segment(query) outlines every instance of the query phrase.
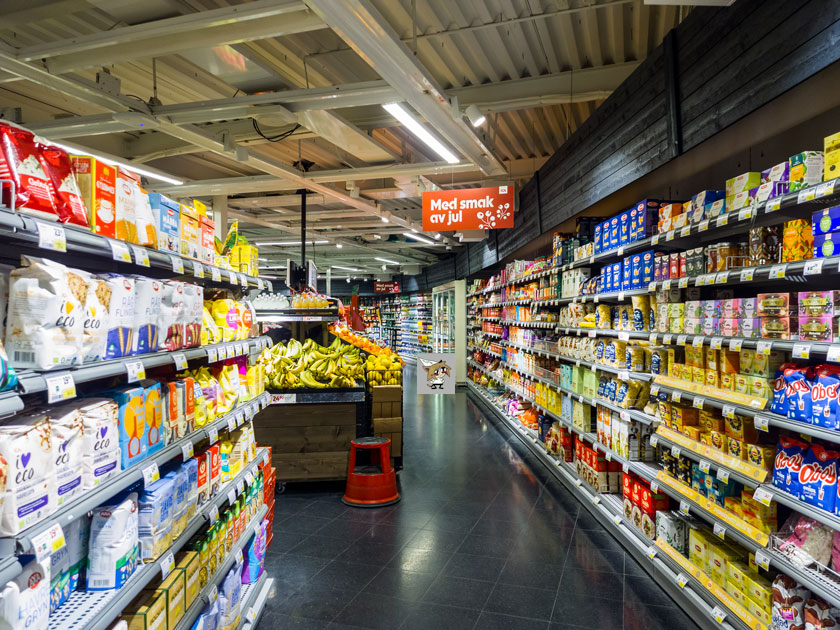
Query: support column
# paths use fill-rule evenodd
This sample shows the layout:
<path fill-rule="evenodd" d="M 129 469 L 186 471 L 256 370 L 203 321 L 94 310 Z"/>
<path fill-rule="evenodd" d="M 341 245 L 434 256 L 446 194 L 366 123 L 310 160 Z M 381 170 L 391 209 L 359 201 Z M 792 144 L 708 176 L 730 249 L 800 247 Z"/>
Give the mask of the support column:
<path fill-rule="evenodd" d="M 212 198 L 212 206 L 213 218 L 215 222 L 215 235 L 223 242 L 228 230 L 228 199 L 226 195 L 214 195 Z"/>

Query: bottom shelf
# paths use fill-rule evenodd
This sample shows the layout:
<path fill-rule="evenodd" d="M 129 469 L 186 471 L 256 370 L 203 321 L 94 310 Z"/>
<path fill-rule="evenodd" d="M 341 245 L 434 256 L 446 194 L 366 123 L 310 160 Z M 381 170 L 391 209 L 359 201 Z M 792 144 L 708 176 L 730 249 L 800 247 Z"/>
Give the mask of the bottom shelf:
<path fill-rule="evenodd" d="M 249 630 L 257 625 L 259 619 L 265 607 L 268 595 L 274 584 L 274 579 L 269 577 L 265 571 L 255 584 L 243 585 L 242 590 L 240 609 L 242 611 L 239 629 Z"/>

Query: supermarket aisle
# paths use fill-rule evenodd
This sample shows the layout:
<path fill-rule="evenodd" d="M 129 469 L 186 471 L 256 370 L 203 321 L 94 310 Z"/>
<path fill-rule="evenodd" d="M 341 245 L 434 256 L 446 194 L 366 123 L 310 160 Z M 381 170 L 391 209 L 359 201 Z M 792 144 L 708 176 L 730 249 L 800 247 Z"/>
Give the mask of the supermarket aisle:
<path fill-rule="evenodd" d="M 340 503 L 340 487 L 326 491 L 292 492 L 277 497 L 274 540 L 266 568 L 277 581 L 260 624 L 262 630 L 274 628 L 322 629 L 359 628 L 557 630 L 585 627 L 636 630 L 690 629 L 696 627 L 602 528 L 557 482 L 548 479 L 539 463 L 514 449 L 506 430 L 494 426 L 462 392 L 452 396 L 415 396 L 413 368 L 406 372 L 405 418 L 406 470 L 399 474 L 403 499 L 397 506 L 370 511 L 347 508 Z"/>

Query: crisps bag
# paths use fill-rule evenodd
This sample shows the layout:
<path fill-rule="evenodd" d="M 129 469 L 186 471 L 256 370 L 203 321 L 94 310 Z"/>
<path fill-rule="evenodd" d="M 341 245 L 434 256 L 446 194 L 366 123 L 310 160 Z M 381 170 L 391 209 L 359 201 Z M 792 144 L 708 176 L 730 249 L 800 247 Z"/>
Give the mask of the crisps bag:
<path fill-rule="evenodd" d="M 222 335 L 222 341 L 226 342 L 234 340 L 239 326 L 238 314 L 235 301 L 231 299 L 221 299 L 210 302 L 210 311 Z"/>
<path fill-rule="evenodd" d="M 811 411 L 813 424 L 834 430 L 840 430 L 840 421 L 838 417 L 838 397 L 840 397 L 840 367 L 828 365 L 821 365 L 816 368 L 815 380 L 811 387 Z"/>
<path fill-rule="evenodd" d="M 220 343 L 222 339 L 221 331 L 220 331 L 208 309 L 205 306 L 202 310 L 202 319 L 200 339 L 202 347 L 204 345 Z"/>
<path fill-rule="evenodd" d="M 813 368 L 807 367 L 799 367 L 798 369 L 785 370 L 786 390 L 786 394 L 788 405 L 788 418 L 810 423 L 812 420 L 812 406 L 811 389 L 814 372 Z"/>
<path fill-rule="evenodd" d="M 88 213 L 75 177 L 69 155 L 62 148 L 42 143 L 37 143 L 41 165 L 48 177 L 55 202 L 55 206 L 60 222 L 73 224 L 89 229 Z"/>
<path fill-rule="evenodd" d="M 816 506 L 830 513 L 834 512 L 838 488 L 837 481 L 838 459 L 840 459 L 840 453 L 826 449 L 818 444 L 812 444 L 805 454 L 802 466 L 799 471 L 799 482 L 801 486 L 800 497 L 803 501 Z"/>
<path fill-rule="evenodd" d="M 34 135 L 30 131 L 0 122 L 0 179 L 12 180 L 15 184 L 16 192 L 15 208 L 22 212 L 54 221 L 59 218 L 55 208 L 55 202 L 52 191 L 52 185 L 39 159 L 39 151 Z"/>
<path fill-rule="evenodd" d="M 797 364 L 786 363 L 781 365 L 775 374 L 773 390 L 773 397 L 770 406 L 771 411 L 780 415 L 787 417 L 788 410 L 787 389 L 789 371 L 798 369 Z"/>
<path fill-rule="evenodd" d="M 801 485 L 799 472 L 804 462 L 805 454 L 808 449 L 808 444 L 787 436 L 781 436 L 778 447 L 774 465 L 773 480 L 774 485 L 799 498 L 801 490 Z"/>

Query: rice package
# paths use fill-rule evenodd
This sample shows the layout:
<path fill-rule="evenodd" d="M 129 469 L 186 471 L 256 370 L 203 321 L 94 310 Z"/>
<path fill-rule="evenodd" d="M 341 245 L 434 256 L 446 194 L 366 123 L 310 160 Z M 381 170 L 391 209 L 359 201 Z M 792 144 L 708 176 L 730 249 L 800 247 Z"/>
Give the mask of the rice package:
<path fill-rule="evenodd" d="M 83 426 L 82 473 L 82 484 L 85 491 L 97 487 L 121 471 L 121 451 L 118 426 L 119 422 L 119 412 L 117 403 L 113 399 L 103 398 L 90 398 L 67 405 L 78 406 Z M 52 412 L 57 413 L 54 407 Z"/>
<path fill-rule="evenodd" d="M 184 328 L 186 303 L 184 297 L 184 289 L 185 283 L 177 281 L 165 281 L 164 285 L 160 324 L 162 349 L 170 351 L 184 347 Z"/>
<path fill-rule="evenodd" d="M 132 327 L 133 335 L 131 354 L 136 355 L 159 351 L 159 338 L 164 286 L 162 281 L 141 276 L 132 276 L 135 283 L 135 321 Z"/>
<path fill-rule="evenodd" d="M 16 209 L 24 213 L 55 221 L 58 217 L 55 208 L 55 202 L 52 192 L 52 186 L 39 158 L 39 151 L 34 134 L 27 130 L 0 122 L 0 179 L 14 181 L 16 193 Z"/>
<path fill-rule="evenodd" d="M 46 630 L 49 622 L 50 604 L 50 568 L 33 560 L 25 565 L 19 575 L 5 585 L 0 592 L 0 626 L 5 630 Z"/>
<path fill-rule="evenodd" d="M 80 364 L 84 321 L 83 313 L 89 286 L 81 274 L 51 260 L 22 256 L 23 267 L 13 270 L 10 279 L 6 333 L 6 348 L 13 366 L 40 369 L 62 368 Z"/>
<path fill-rule="evenodd" d="M 103 360 L 106 356 L 108 337 L 108 332 L 110 328 L 111 289 L 106 281 L 92 274 L 85 272 L 78 272 L 88 284 L 87 296 L 84 305 L 84 313 L 81 354 L 83 363 L 89 363 L 94 361 Z"/>
<path fill-rule="evenodd" d="M 56 481 L 56 505 L 60 506 L 69 501 L 83 492 L 82 478 L 83 462 L 83 422 L 82 417 L 77 407 L 64 405 L 54 408 L 50 407 L 46 411 L 50 416 L 51 440 Z"/>
<path fill-rule="evenodd" d="M 89 549 L 86 579 L 86 591 L 112 590 L 121 588 L 133 573 L 137 565 L 138 551 L 138 506 L 136 493 L 129 493 L 125 499 L 118 504 L 102 506 L 94 510 L 90 528 Z"/>
<path fill-rule="evenodd" d="M 157 247 L 158 239 L 156 221 L 149 199 L 148 194 L 142 190 L 139 185 L 136 185 L 134 190 L 135 200 L 135 229 L 139 245 L 150 247 Z"/>
<path fill-rule="evenodd" d="M 155 560 L 171 545 L 172 537 L 172 525 L 174 513 L 174 482 L 169 478 L 165 477 L 145 488 L 139 497 L 138 529 L 141 559 L 147 562 Z"/>
<path fill-rule="evenodd" d="M 56 506 L 55 471 L 51 442 L 51 432 L 48 416 L 41 412 L 19 414 L 0 426 L 0 455 L 9 467 L 5 488 L 5 493 L 0 520 L 0 536 L 12 536 L 38 522 L 53 512 Z"/>
<path fill-rule="evenodd" d="M 184 294 L 185 306 L 183 314 L 184 347 L 198 347 L 201 343 L 201 332 L 203 305 L 203 288 L 197 285 L 186 283 L 184 286 Z"/>
<path fill-rule="evenodd" d="M 83 515 L 63 527 L 66 548 L 68 553 L 68 567 L 69 589 L 71 593 L 79 589 L 87 560 L 90 531 L 90 519 L 87 515 Z"/>
<path fill-rule="evenodd" d="M 61 148 L 44 143 L 38 143 L 39 156 L 41 164 L 50 182 L 52 195 L 55 202 L 55 208 L 60 222 L 78 225 L 85 228 L 89 228 L 88 213 L 75 177 L 69 155 Z"/>
<path fill-rule="evenodd" d="M 105 358 L 110 359 L 129 356 L 133 347 L 135 330 L 137 326 L 135 282 L 134 278 L 118 274 L 109 273 L 98 276 L 107 283 L 110 293 L 107 300 L 109 304 L 110 319 L 108 328 Z"/>
<path fill-rule="evenodd" d="M 69 585 L 69 557 L 67 546 L 65 545 L 50 554 L 50 614 L 60 607 L 69 597 L 70 592 Z"/>

